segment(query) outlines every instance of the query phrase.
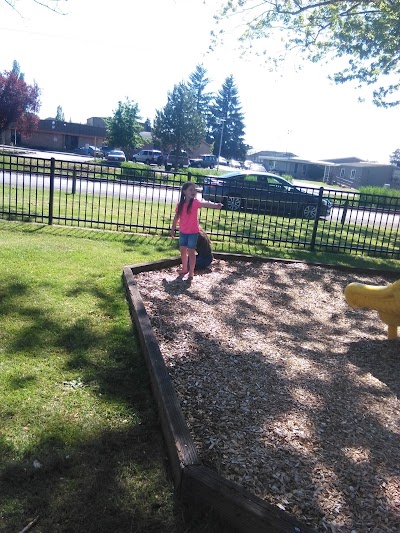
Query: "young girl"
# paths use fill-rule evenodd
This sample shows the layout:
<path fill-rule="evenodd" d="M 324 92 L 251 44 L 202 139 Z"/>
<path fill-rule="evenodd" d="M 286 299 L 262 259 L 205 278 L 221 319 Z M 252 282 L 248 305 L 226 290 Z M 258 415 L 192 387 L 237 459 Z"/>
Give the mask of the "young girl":
<path fill-rule="evenodd" d="M 172 225 L 170 234 L 173 239 L 175 236 L 175 230 L 179 221 L 179 242 L 182 266 L 180 273 L 183 276 L 189 273 L 189 279 L 193 278 L 196 261 L 196 246 L 200 228 L 198 218 L 198 210 L 203 207 L 217 209 L 221 209 L 224 204 L 209 202 L 201 202 L 196 199 L 196 185 L 192 182 L 187 182 L 182 187 L 180 200 L 176 208 L 176 213 Z"/>

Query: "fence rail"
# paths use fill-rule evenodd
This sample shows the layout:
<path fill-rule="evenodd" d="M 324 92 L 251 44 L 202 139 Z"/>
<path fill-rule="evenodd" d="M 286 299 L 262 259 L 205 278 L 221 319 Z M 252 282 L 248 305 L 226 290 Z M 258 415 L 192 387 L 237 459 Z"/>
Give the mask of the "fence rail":
<path fill-rule="evenodd" d="M 201 196 L 205 178 L 184 173 L 145 168 L 141 169 L 90 163 L 79 163 L 18 156 L 5 156 L 0 157 L 0 217 L 7 220 L 18 220 L 53 224 L 145 233 L 168 234 L 182 183 L 190 179 L 196 182 Z M 333 205 L 330 214 L 324 217 L 302 218 L 293 207 L 295 203 L 288 190 L 286 197 L 269 190 L 267 201 L 254 184 L 242 183 L 239 196 L 243 196 L 237 210 L 217 210 L 201 209 L 200 222 L 214 240 L 255 244 L 264 246 L 371 255 L 383 257 L 400 258 L 399 243 L 400 199 L 392 197 L 362 194 L 325 188 L 297 187 L 300 192 L 316 198 L 317 213 L 323 213 L 323 202 L 330 201 Z"/>

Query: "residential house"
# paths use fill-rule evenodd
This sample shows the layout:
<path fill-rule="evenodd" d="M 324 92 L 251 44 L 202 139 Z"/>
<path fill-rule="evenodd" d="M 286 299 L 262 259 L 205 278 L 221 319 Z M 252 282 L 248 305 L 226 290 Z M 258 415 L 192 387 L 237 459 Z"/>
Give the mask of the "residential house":
<path fill-rule="evenodd" d="M 329 170 L 329 178 L 324 180 L 330 183 L 336 183 L 357 189 L 364 186 L 374 186 L 400 188 L 400 170 L 390 164 L 384 164 L 375 162 L 365 161 L 356 157 L 348 157 L 346 158 L 339 158 L 326 160 L 335 164 Z"/>
<path fill-rule="evenodd" d="M 267 171 L 276 173 L 280 175 L 289 175 L 296 179 L 302 179 L 316 181 L 322 181 L 326 172 L 325 167 L 328 165 L 323 161 L 313 161 L 301 158 L 292 153 L 288 152 L 262 151 L 249 156 L 251 160 L 264 166 Z"/>

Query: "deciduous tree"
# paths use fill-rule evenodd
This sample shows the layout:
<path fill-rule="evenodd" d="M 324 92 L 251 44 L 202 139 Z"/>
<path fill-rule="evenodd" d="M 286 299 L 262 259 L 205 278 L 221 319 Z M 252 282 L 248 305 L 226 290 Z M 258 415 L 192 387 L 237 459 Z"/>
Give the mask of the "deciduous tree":
<path fill-rule="evenodd" d="M 138 104 L 126 98 L 125 102 L 118 102 L 118 107 L 114 112 L 113 117 L 107 119 L 107 140 L 109 145 L 112 146 L 119 147 L 125 150 L 140 148 L 143 144 L 143 140 L 140 134 L 141 128 Z"/>
<path fill-rule="evenodd" d="M 192 92 L 183 82 L 175 85 L 173 91 L 169 93 L 167 103 L 163 109 L 156 111 L 153 132 L 155 137 L 159 139 L 164 149 L 173 148 L 178 155 L 182 149 L 189 150 L 198 146 L 201 142 L 204 136 L 205 131 L 203 118 L 196 108 L 196 101 Z M 175 161 L 178 162 L 178 157 Z"/>
<path fill-rule="evenodd" d="M 26 135 L 31 134 L 36 128 L 39 122 L 39 117 L 36 115 L 40 108 L 40 89 L 35 81 L 31 86 L 25 82 L 23 74 L 21 74 L 18 63 L 14 61 L 13 68 L 11 71 L 5 71 L 0 74 L 0 133 L 7 129 L 12 123 L 17 130 Z"/>
<path fill-rule="evenodd" d="M 44 7 L 59 14 L 65 14 L 65 11 L 63 9 L 67 0 L 31 0 L 36 4 L 40 6 Z M 21 13 L 18 9 L 18 4 L 17 0 L 4 0 L 6 4 L 7 4 L 18 13 Z"/>
<path fill-rule="evenodd" d="M 255 44 L 259 46 L 261 41 L 265 41 L 265 45 L 261 43 L 261 51 L 270 62 L 279 63 L 291 49 L 300 51 L 301 57 L 315 62 L 339 57 L 345 59 L 344 66 L 330 76 L 337 83 L 355 81 L 360 85 L 372 85 L 374 103 L 379 106 L 389 107 L 399 105 L 400 71 L 400 0 L 384 0 L 348 1 L 326 0 L 320 1 L 306 0 L 225 0 L 218 18 L 222 28 L 218 35 L 215 31 L 213 37 L 224 34 L 223 23 L 228 15 L 240 18 L 245 29 L 240 39 L 245 48 L 250 48 Z M 283 45 L 282 52 L 278 57 L 275 52 L 276 46 L 272 47 L 274 56 L 269 55 L 267 39 L 275 39 L 280 34 Z"/>

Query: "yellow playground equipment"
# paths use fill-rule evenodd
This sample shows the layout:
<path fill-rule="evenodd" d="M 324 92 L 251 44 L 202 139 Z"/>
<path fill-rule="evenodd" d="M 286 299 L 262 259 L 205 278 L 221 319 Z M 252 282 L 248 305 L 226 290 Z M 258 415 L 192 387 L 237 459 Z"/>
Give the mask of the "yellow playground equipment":
<path fill-rule="evenodd" d="M 388 339 L 393 340 L 397 339 L 397 329 L 400 324 L 400 280 L 397 281 L 387 286 L 375 286 L 358 283 L 351 283 L 347 285 L 344 291 L 346 301 L 352 308 L 367 308 L 377 310 L 379 317 L 383 323 L 387 324 L 388 328 Z"/>

